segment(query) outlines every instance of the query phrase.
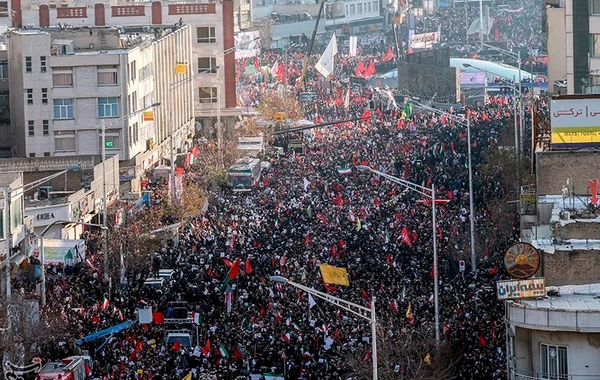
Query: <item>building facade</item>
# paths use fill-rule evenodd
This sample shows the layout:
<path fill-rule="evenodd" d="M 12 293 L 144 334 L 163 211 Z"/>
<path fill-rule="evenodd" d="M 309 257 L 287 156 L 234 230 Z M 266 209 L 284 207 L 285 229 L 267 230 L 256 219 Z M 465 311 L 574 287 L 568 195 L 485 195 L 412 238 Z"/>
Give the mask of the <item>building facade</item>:
<path fill-rule="evenodd" d="M 546 11 L 548 44 L 548 70 L 549 92 L 555 94 L 562 93 L 561 89 L 566 81 L 566 94 L 600 93 L 600 0 L 546 0 Z"/>
<path fill-rule="evenodd" d="M 194 98 L 193 110 L 198 126 L 209 134 L 216 135 L 216 124 L 219 117 L 228 126 L 233 124 L 234 120 L 242 112 L 237 108 L 236 91 L 234 34 L 236 29 L 248 26 L 252 6 L 245 0 L 235 4 L 233 0 L 225 0 L 221 2 L 197 1 L 172 2 L 164 1 L 117 2 L 103 3 L 92 0 L 55 2 L 50 1 L 13 0 L 10 3 L 12 18 L 9 22 L 15 27 L 23 26 L 27 27 L 72 26 L 137 26 L 149 28 L 164 26 L 169 27 L 181 23 L 191 26 L 191 59 L 187 63 L 191 69 L 188 75 L 204 72 L 208 75 L 200 75 L 193 78 Z"/>
<path fill-rule="evenodd" d="M 16 137 L 13 155 L 19 157 L 102 155 L 103 144 L 108 156 L 117 155 L 121 161 L 142 164 L 153 152 L 159 151 L 149 166 L 155 163 L 159 156 L 168 157 L 170 152 L 170 138 L 172 126 L 177 148 L 185 149 L 190 146 L 194 134 L 193 81 L 186 81 L 172 90 L 169 84 L 178 80 L 177 65 L 191 66 L 192 29 L 188 25 L 181 25 L 176 27 L 132 28 L 124 27 L 19 29 L 9 32 L 10 90 L 13 106 L 10 110 L 13 133 Z M 158 103 L 162 104 L 152 109 L 153 115 L 139 111 Z"/>

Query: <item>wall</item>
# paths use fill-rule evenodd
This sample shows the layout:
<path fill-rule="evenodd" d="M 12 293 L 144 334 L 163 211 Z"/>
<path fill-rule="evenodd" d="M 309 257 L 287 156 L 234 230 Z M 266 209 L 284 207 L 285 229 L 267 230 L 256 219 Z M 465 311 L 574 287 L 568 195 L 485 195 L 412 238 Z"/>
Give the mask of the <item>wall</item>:
<path fill-rule="evenodd" d="M 404 62 L 398 62 L 398 88 L 399 92 L 408 96 L 415 96 L 429 99 L 439 102 L 453 103 L 457 102 L 459 87 L 457 87 L 458 68 L 412 64 Z"/>
<path fill-rule="evenodd" d="M 548 72 L 549 92 L 553 92 L 554 89 L 553 82 L 566 79 L 567 69 L 567 60 L 566 53 L 567 45 L 565 19 L 565 8 L 547 8 L 548 32 L 548 42 L 547 46 L 548 54 Z"/>
<path fill-rule="evenodd" d="M 540 359 L 540 343 L 568 346 L 568 368 L 569 374 L 584 376 L 598 376 L 600 373 L 600 360 L 597 359 L 600 355 L 600 334 L 563 332 L 550 332 L 546 331 L 532 330 L 531 337 L 531 353 L 534 372 L 541 372 Z"/>
<path fill-rule="evenodd" d="M 575 251 L 557 251 L 552 254 L 543 252 L 542 264 L 543 266 L 541 274 L 545 279 L 547 286 L 554 286 L 572 284 L 572 285 L 581 284 L 597 283 L 600 282 L 600 252 L 591 250 Z"/>
<path fill-rule="evenodd" d="M 577 195 L 585 195 L 589 194 L 588 188 L 590 179 L 596 179 L 600 178 L 600 153 L 593 151 L 579 150 L 577 151 L 546 151 L 536 153 L 537 179 L 538 195 L 555 195 L 562 194 L 562 189 L 566 184 L 567 177 L 574 185 L 574 190 Z"/>

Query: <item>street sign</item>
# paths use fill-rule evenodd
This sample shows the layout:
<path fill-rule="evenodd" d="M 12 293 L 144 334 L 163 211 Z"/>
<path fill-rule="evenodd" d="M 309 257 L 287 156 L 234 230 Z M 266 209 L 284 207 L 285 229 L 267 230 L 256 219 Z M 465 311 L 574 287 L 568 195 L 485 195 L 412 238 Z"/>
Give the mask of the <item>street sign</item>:
<path fill-rule="evenodd" d="M 459 270 L 462 272 L 464 272 L 466 268 L 466 264 L 464 260 L 460 260 L 459 263 Z"/>
<path fill-rule="evenodd" d="M 154 116 L 153 111 L 144 111 L 143 114 L 143 121 L 152 121 L 154 120 Z"/>
<path fill-rule="evenodd" d="M 185 64 L 177 64 L 176 67 L 176 73 L 179 74 L 185 74 L 187 71 L 187 65 Z"/>
<path fill-rule="evenodd" d="M 105 141 L 105 147 L 108 148 L 112 148 L 113 146 L 113 141 Z"/>

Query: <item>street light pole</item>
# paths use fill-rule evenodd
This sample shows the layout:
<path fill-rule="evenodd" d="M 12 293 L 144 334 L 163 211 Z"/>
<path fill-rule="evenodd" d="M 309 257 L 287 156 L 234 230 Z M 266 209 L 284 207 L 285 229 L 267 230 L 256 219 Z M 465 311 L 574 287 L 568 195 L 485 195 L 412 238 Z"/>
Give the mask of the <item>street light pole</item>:
<path fill-rule="evenodd" d="M 375 307 L 376 298 L 373 295 L 371 302 L 371 307 L 369 308 L 353 303 L 331 295 L 297 283 L 281 276 L 270 276 L 270 281 L 276 282 L 289 285 L 301 290 L 305 291 L 338 307 L 354 314 L 370 322 L 371 327 L 372 353 L 373 380 L 378 380 L 377 343 L 376 327 L 377 325 Z"/>
<path fill-rule="evenodd" d="M 6 285 L 6 292 L 7 300 L 11 300 L 10 299 L 12 295 L 11 284 L 11 276 L 10 265 L 12 246 L 12 238 L 10 224 L 10 200 L 11 192 L 9 188 L 3 188 L 4 204 L 3 218 L 4 228 L 4 234 L 6 245 L 5 265 Z"/>
<path fill-rule="evenodd" d="M 477 263 L 476 257 L 475 240 L 475 229 L 474 222 L 475 224 L 473 182 L 472 163 L 472 154 L 471 149 L 472 147 L 471 138 L 470 117 L 468 115 L 466 123 L 458 119 L 455 115 L 414 102 L 410 103 L 426 110 L 443 115 L 451 119 L 460 124 L 464 125 L 467 129 L 467 142 L 468 148 L 467 152 L 468 158 L 469 190 L 470 230 L 470 242 L 471 264 L 472 271 L 475 272 Z"/>
<path fill-rule="evenodd" d="M 356 167 L 360 170 L 367 171 L 387 179 L 404 187 L 428 198 L 432 200 L 432 219 L 433 241 L 434 293 L 434 301 L 435 317 L 434 315 L 436 343 L 439 345 L 440 341 L 439 316 L 439 291 L 438 268 L 437 235 L 436 206 L 436 199 L 435 188 L 433 182 L 431 189 L 417 184 L 385 173 L 365 165 L 359 165 Z"/>
<path fill-rule="evenodd" d="M 107 227 L 102 224 L 96 224 L 88 223 L 73 221 L 60 220 L 56 220 L 50 224 L 41 232 L 39 241 L 40 247 L 41 276 L 41 284 L 40 288 L 41 296 L 41 303 L 42 307 L 46 305 L 46 287 L 45 264 L 44 237 L 47 232 L 56 224 L 74 224 L 101 228 L 105 232 L 107 231 Z"/>

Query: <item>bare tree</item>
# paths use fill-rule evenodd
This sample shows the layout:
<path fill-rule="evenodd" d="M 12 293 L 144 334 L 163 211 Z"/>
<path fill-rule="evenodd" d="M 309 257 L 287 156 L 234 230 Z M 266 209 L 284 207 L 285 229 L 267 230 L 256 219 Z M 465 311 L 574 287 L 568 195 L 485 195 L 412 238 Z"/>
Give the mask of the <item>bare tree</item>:
<path fill-rule="evenodd" d="M 406 328 L 400 331 L 394 330 L 386 330 L 386 333 L 379 333 L 377 345 L 378 363 L 378 374 L 381 379 L 392 379 L 448 380 L 454 379 L 453 371 L 456 361 L 453 357 L 450 347 L 442 345 L 438 349 L 431 333 L 415 329 L 414 330 Z M 372 379 L 372 361 L 370 352 L 371 346 L 367 345 L 362 350 L 358 349 L 347 356 L 346 361 L 354 370 L 354 374 L 359 379 Z"/>

